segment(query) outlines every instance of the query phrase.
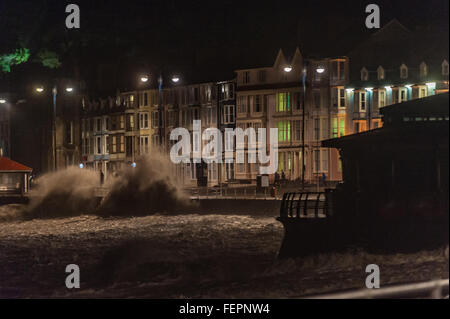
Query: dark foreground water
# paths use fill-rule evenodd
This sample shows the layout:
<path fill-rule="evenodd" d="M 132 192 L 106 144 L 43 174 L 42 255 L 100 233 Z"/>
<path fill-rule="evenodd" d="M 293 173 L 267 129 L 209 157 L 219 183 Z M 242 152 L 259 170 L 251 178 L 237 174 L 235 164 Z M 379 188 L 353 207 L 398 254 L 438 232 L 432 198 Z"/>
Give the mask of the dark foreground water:
<path fill-rule="evenodd" d="M 127 297 L 146 298 L 289 298 L 343 289 L 365 287 L 365 265 L 376 263 L 381 267 L 381 285 L 444 278 L 448 278 L 449 264 L 442 250 L 426 251 L 413 254 L 373 255 L 358 250 L 340 254 L 327 254 L 295 260 L 277 261 L 276 257 L 283 235 L 282 226 L 272 216 L 192 215 L 162 216 L 158 215 L 136 218 L 108 219 L 92 216 L 82 216 L 60 219 L 0 222 L 0 298 L 19 297 L 94 298 Z M 65 267 L 69 264 L 78 264 L 81 270 L 81 289 L 69 291 L 65 286 Z"/>

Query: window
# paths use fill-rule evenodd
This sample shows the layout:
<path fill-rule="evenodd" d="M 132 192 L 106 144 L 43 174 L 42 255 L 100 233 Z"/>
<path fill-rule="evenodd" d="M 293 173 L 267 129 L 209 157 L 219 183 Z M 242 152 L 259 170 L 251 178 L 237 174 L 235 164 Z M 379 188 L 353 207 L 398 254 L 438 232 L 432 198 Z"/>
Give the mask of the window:
<path fill-rule="evenodd" d="M 234 180 L 234 163 L 226 163 L 226 174 L 227 180 Z"/>
<path fill-rule="evenodd" d="M 117 136 L 113 135 L 115 136 L 112 136 L 112 153 L 117 153 Z"/>
<path fill-rule="evenodd" d="M 140 139 L 140 154 L 148 154 L 149 152 L 149 137 L 147 136 L 141 136 Z"/>
<path fill-rule="evenodd" d="M 447 60 L 444 60 L 442 64 L 442 75 L 447 76 L 449 75 L 449 64 Z"/>
<path fill-rule="evenodd" d="M 314 119 L 314 137 L 315 141 L 319 141 L 320 139 L 320 119 Z"/>
<path fill-rule="evenodd" d="M 345 118 L 341 117 L 339 120 L 339 135 L 340 137 L 345 136 Z"/>
<path fill-rule="evenodd" d="M 361 80 L 364 81 L 368 81 L 369 79 L 369 73 L 368 71 L 364 66 L 361 70 Z"/>
<path fill-rule="evenodd" d="M 65 140 L 67 144 L 73 144 L 73 122 L 71 121 L 67 122 L 66 121 L 65 130 Z"/>
<path fill-rule="evenodd" d="M 407 90 L 403 88 L 401 89 L 399 89 L 399 99 L 398 101 L 399 103 L 407 101 Z"/>
<path fill-rule="evenodd" d="M 296 120 L 294 123 L 294 130 L 295 128 L 294 138 L 296 141 L 300 141 L 301 139 L 302 134 L 301 129 L 301 122 L 300 120 Z"/>
<path fill-rule="evenodd" d="M 110 153 L 110 138 L 109 136 L 105 136 L 105 153 L 108 154 Z"/>
<path fill-rule="evenodd" d="M 159 139 L 159 135 L 155 134 L 156 135 L 152 135 L 152 146 L 156 147 L 159 146 L 160 141 Z"/>
<path fill-rule="evenodd" d="M 127 130 L 129 131 L 133 131 L 135 126 L 134 125 L 134 114 L 127 114 Z"/>
<path fill-rule="evenodd" d="M 291 140 L 291 122 L 289 121 L 279 121 L 277 124 L 278 132 L 278 136 L 279 136 L 278 140 L 280 143 L 285 142 L 290 142 Z"/>
<path fill-rule="evenodd" d="M 261 84 L 262 83 L 266 82 L 266 71 L 264 70 L 259 70 L 258 73 L 258 80 Z"/>
<path fill-rule="evenodd" d="M 225 105 L 223 109 L 223 124 L 233 124 L 235 121 L 234 116 L 234 112 L 235 108 L 234 105 Z"/>
<path fill-rule="evenodd" d="M 102 140 L 100 136 L 99 135 L 96 139 L 97 149 L 97 154 L 102 154 Z"/>
<path fill-rule="evenodd" d="M 403 63 L 400 67 L 400 78 L 403 79 L 407 79 L 408 77 L 408 69 L 406 65 L 404 64 Z"/>
<path fill-rule="evenodd" d="M 365 112 L 366 110 L 366 92 L 360 92 L 359 96 L 359 100 L 360 112 Z"/>
<path fill-rule="evenodd" d="M 120 124 L 120 129 L 124 129 L 125 127 L 125 119 L 123 115 L 121 116 L 119 116 Z"/>
<path fill-rule="evenodd" d="M 243 84 L 249 84 L 250 82 L 250 71 L 247 71 L 243 72 Z"/>
<path fill-rule="evenodd" d="M 381 66 L 379 66 L 377 70 L 378 80 L 384 80 L 385 78 L 385 71 L 383 67 Z"/>
<path fill-rule="evenodd" d="M 208 164 L 208 180 L 217 180 L 217 164 L 215 163 L 210 163 L 212 164 Z"/>
<path fill-rule="evenodd" d="M 285 154 L 284 152 L 280 152 L 279 154 L 278 169 L 280 171 L 284 171 L 285 163 Z"/>
<path fill-rule="evenodd" d="M 291 110 L 291 93 L 278 93 L 277 96 L 278 96 L 277 101 L 277 107 L 276 111 L 279 112 L 286 112 Z"/>
<path fill-rule="evenodd" d="M 159 111 L 153 111 L 152 114 L 152 128 L 159 128 L 160 124 L 160 120 Z"/>
<path fill-rule="evenodd" d="M 238 113 L 246 113 L 247 111 L 247 96 L 240 96 L 238 100 Z"/>
<path fill-rule="evenodd" d="M 345 61 L 341 61 L 337 60 L 339 61 L 333 61 L 332 64 L 332 78 L 335 80 L 345 80 Z"/>
<path fill-rule="evenodd" d="M 332 138 L 336 138 L 340 135 L 338 135 L 339 130 L 338 125 L 338 118 L 334 117 L 332 120 Z"/>
<path fill-rule="evenodd" d="M 422 62 L 419 67 L 420 77 L 426 77 L 428 74 L 428 70 L 427 66 L 425 62 Z"/>
<path fill-rule="evenodd" d="M 143 93 L 143 97 L 142 101 L 143 99 L 142 103 L 144 103 L 141 105 L 146 106 L 148 105 L 148 93 L 146 92 Z"/>
<path fill-rule="evenodd" d="M 105 120 L 105 130 L 108 130 L 106 131 L 110 130 L 110 121 L 109 117 L 107 117 L 103 120 Z"/>
<path fill-rule="evenodd" d="M 323 172 L 327 172 L 328 170 L 328 150 L 326 149 L 321 151 L 322 160 L 322 164 L 321 171 Z"/>
<path fill-rule="evenodd" d="M 261 97 L 260 95 L 256 95 L 255 97 L 254 95 L 254 112 L 257 113 L 261 112 L 262 110 L 261 105 L 262 107 L 261 102 Z"/>
<path fill-rule="evenodd" d="M 339 107 L 341 108 L 345 108 L 346 106 L 346 97 L 345 93 L 346 95 L 345 89 L 342 88 L 338 90 L 339 94 Z"/>
<path fill-rule="evenodd" d="M 294 95 L 295 107 L 296 110 L 300 110 L 301 108 L 301 94 L 300 92 L 296 92 Z"/>
<path fill-rule="evenodd" d="M 126 136 L 122 135 L 120 137 L 120 145 L 119 150 L 120 152 L 124 152 L 125 150 L 125 137 Z"/>
<path fill-rule="evenodd" d="M 321 106 L 321 94 L 320 90 L 315 90 L 313 94 L 314 98 L 314 104 L 315 108 L 320 108 Z"/>
<path fill-rule="evenodd" d="M 320 150 L 314 150 L 314 172 L 318 173 L 319 171 L 320 173 Z"/>
<path fill-rule="evenodd" d="M 328 119 L 326 118 L 322 118 L 321 121 L 321 135 L 323 140 L 328 139 L 329 137 L 329 132 Z"/>
<path fill-rule="evenodd" d="M 378 94 L 379 94 L 378 99 L 379 108 L 381 108 L 385 106 L 386 104 L 386 94 L 385 90 L 380 90 Z"/>
<path fill-rule="evenodd" d="M 421 98 L 423 98 L 427 96 L 427 88 L 423 87 L 421 89 L 420 87 L 419 96 Z"/>
<path fill-rule="evenodd" d="M 148 129 L 148 113 L 140 113 L 139 116 L 139 125 L 140 129 Z"/>
<path fill-rule="evenodd" d="M 102 123 L 101 118 L 100 118 L 96 120 L 96 131 L 102 131 Z"/>

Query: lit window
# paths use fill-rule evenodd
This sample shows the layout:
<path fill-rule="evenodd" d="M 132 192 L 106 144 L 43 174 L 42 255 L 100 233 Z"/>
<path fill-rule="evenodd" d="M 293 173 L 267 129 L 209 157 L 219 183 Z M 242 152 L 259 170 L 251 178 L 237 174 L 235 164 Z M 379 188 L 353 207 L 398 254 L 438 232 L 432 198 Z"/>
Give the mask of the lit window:
<path fill-rule="evenodd" d="M 378 80 L 384 80 L 385 78 L 385 72 L 383 67 L 381 66 L 379 66 L 377 70 L 378 78 Z"/>
<path fill-rule="evenodd" d="M 359 96 L 360 98 L 359 100 L 360 112 L 365 112 L 366 110 L 366 92 L 360 92 Z"/>
<path fill-rule="evenodd" d="M 277 123 L 278 133 L 278 139 L 280 143 L 285 142 L 290 142 L 291 140 L 291 122 L 289 121 L 281 121 Z"/>
<path fill-rule="evenodd" d="M 420 65 L 420 77 L 426 77 L 428 73 L 428 69 L 426 63 L 424 62 L 423 61 Z"/>
<path fill-rule="evenodd" d="M 400 78 L 403 79 L 407 79 L 408 77 L 408 69 L 406 65 L 404 64 L 403 63 L 400 67 Z"/>
<path fill-rule="evenodd" d="M 448 64 L 447 60 L 444 60 L 442 64 L 442 75 L 447 76 L 449 75 L 449 62 Z"/>
<path fill-rule="evenodd" d="M 276 111 L 279 112 L 283 112 L 290 111 L 291 109 L 291 93 L 278 93 L 277 96 L 278 96 L 277 101 L 277 107 Z"/>
<path fill-rule="evenodd" d="M 361 80 L 364 81 L 368 81 L 369 79 L 369 73 L 368 71 L 364 66 L 361 70 Z"/>
<path fill-rule="evenodd" d="M 381 108 L 385 106 L 386 104 L 386 94 L 385 90 L 381 90 L 380 92 L 379 90 L 379 101 L 378 99 L 379 104 L 379 108 Z"/>

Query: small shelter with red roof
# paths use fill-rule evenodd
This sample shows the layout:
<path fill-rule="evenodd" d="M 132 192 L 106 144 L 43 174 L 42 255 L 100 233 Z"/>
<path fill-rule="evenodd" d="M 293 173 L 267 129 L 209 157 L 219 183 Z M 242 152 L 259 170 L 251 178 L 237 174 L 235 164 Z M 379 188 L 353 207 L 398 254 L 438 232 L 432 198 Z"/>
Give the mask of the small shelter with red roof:
<path fill-rule="evenodd" d="M 22 195 L 26 194 L 29 190 L 29 176 L 31 175 L 32 169 L 26 166 L 5 157 L 0 157 L 0 196 L 18 195 Z"/>

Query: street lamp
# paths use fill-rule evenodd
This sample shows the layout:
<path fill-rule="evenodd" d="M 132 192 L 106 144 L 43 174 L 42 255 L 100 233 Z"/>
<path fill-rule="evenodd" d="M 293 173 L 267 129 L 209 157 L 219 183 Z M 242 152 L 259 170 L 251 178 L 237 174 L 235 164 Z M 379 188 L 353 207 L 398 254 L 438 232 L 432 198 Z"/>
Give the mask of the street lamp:
<path fill-rule="evenodd" d="M 162 93 L 163 79 L 161 73 L 158 79 L 158 88 L 159 92 L 158 101 L 158 113 L 162 120 Z M 162 147 L 163 135 L 163 129 L 162 125 L 159 125 L 159 134 L 160 144 Z M 139 78 L 142 83 L 146 83 L 149 81 L 150 77 L 149 75 L 143 75 Z M 176 84 L 181 81 L 180 80 L 180 76 L 178 75 L 173 75 L 171 79 L 171 81 L 175 84 Z"/>
<path fill-rule="evenodd" d="M 52 89 L 53 111 L 52 131 L 53 149 L 52 155 L 53 157 L 53 168 L 55 172 L 57 169 L 57 163 L 56 144 L 57 146 L 56 139 L 56 102 L 58 90 L 57 89 L 57 84 L 55 84 Z M 39 94 L 43 93 L 45 90 L 43 86 L 35 87 L 35 91 Z M 69 93 L 73 92 L 73 87 L 67 87 L 66 86 L 65 91 Z"/>
<path fill-rule="evenodd" d="M 302 156 L 302 173 L 301 177 L 302 185 L 302 189 L 304 189 L 305 185 L 305 171 L 306 167 L 305 158 L 305 118 L 306 114 L 305 110 L 306 88 L 307 67 L 307 63 L 305 63 L 305 65 L 302 71 L 302 86 L 303 90 L 302 109 L 302 134 L 301 138 L 302 142 L 302 148 L 301 152 L 302 152 L 301 158 Z M 326 71 L 325 67 L 321 66 L 318 66 L 315 71 L 320 74 L 324 73 Z M 284 72 L 288 73 L 292 71 L 293 68 L 291 66 L 287 66 L 284 68 Z"/>
<path fill-rule="evenodd" d="M 7 102 L 6 99 L 0 98 L 0 104 L 5 104 Z"/>
<path fill-rule="evenodd" d="M 321 74 L 325 72 L 325 68 L 320 66 L 316 69 L 316 72 L 320 74 Z"/>

